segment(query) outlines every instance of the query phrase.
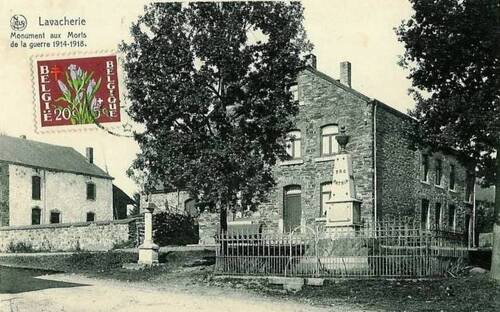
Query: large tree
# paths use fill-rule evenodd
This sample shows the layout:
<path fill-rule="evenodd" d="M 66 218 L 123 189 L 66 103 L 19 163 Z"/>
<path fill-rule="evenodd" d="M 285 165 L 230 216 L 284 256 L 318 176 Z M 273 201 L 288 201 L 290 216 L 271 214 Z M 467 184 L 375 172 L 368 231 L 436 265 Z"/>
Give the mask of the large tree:
<path fill-rule="evenodd" d="M 188 4 L 172 3 L 157 3 L 145 7 L 145 12 L 131 28 L 132 42 L 122 44 L 131 117 L 144 126 L 145 131 L 136 135 L 141 151 L 131 168 L 146 175 L 146 191 L 159 181 L 167 188 L 185 190 L 201 202 L 212 203 L 221 214 L 221 230 L 227 229 L 225 213 L 239 202 L 243 207 L 254 207 L 261 202 L 274 184 L 272 169 L 278 159 L 285 158 L 285 133 L 293 127 L 292 119 L 298 110 L 297 103 L 293 101 L 290 86 L 294 84 L 303 63 L 303 57 L 311 48 L 303 28 L 303 8 L 299 2 L 236 2 L 210 3 L 197 2 Z"/>
<path fill-rule="evenodd" d="M 500 280 L 500 158 L 498 154 L 500 148 L 500 0 L 411 0 L 414 11 L 413 16 L 401 24 L 397 31 L 400 41 L 404 42 L 406 51 L 402 59 L 402 65 L 409 69 L 414 88 L 413 93 L 417 101 L 417 105 L 413 113 L 420 121 L 416 137 L 419 144 L 430 144 L 439 148 L 454 147 L 461 155 L 463 160 L 470 159 L 475 161 L 476 174 L 485 181 L 496 185 L 494 234 L 495 238 L 492 266 L 492 276 Z"/>

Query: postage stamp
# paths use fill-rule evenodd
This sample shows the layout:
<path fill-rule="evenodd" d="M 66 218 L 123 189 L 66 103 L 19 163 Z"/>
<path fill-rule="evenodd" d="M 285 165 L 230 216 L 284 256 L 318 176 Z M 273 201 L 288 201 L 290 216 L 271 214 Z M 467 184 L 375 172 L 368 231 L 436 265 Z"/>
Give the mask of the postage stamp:
<path fill-rule="evenodd" d="M 79 130 L 96 128 L 100 126 L 118 125 L 121 121 L 119 80 L 118 69 L 118 62 L 116 54 L 105 54 L 107 55 L 61 56 L 33 56 L 32 64 L 35 122 L 37 132 L 68 130 Z"/>

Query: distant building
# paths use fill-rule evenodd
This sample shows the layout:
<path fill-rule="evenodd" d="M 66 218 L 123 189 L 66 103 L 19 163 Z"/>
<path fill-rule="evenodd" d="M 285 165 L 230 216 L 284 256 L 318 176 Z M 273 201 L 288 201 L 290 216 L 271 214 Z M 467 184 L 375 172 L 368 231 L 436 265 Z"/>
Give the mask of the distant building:
<path fill-rule="evenodd" d="M 127 217 L 127 206 L 136 204 L 134 200 L 128 196 L 125 192 L 115 185 L 113 183 L 113 219 L 126 219 Z"/>
<path fill-rule="evenodd" d="M 434 152 L 423 150 L 413 150 L 409 147 L 411 142 L 407 130 L 416 121 L 407 115 L 381 102 L 363 95 L 351 87 L 351 63 L 341 62 L 339 81 L 317 70 L 315 56 L 310 56 L 308 65 L 300 74 L 295 85 L 291 89 L 300 108 L 295 121 L 295 128 L 289 133 L 288 152 L 292 159 L 278 164 L 274 170 L 276 185 L 267 202 L 254 214 L 242 213 L 250 215 L 249 219 L 265 223 L 268 231 L 289 232 L 301 226 L 324 222 L 328 203 L 331 197 L 333 161 L 339 150 L 335 137 L 344 125 L 350 138 L 346 151 L 352 156 L 356 200 L 361 201 L 359 218 L 348 220 L 354 225 L 395 217 L 411 217 L 421 221 L 423 227 L 444 228 L 469 234 L 472 227 L 472 205 L 474 177 L 467 169 L 467 164 L 460 163 L 452 151 Z M 186 210 L 186 204 L 191 202 L 187 194 L 183 192 L 174 193 L 159 189 L 151 195 L 151 202 L 173 204 L 179 210 Z M 203 213 L 200 217 L 200 234 L 202 242 L 213 242 L 218 220 L 216 216 L 207 219 Z"/>
<path fill-rule="evenodd" d="M 42 224 L 79 222 L 109 220 L 113 220 L 113 178 L 93 163 L 93 148 L 87 148 L 85 157 L 72 148 L 43 143 L 26 139 L 0 135 L 0 226 L 18 226 Z"/>

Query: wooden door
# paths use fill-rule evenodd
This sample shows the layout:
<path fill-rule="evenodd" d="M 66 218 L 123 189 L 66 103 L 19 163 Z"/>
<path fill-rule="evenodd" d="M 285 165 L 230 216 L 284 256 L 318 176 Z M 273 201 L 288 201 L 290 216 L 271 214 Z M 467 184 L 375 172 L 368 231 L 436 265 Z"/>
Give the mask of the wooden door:
<path fill-rule="evenodd" d="M 285 188 L 284 195 L 283 220 L 284 232 L 291 232 L 301 224 L 301 212 L 302 214 L 301 205 L 301 190 L 300 186 L 293 186 Z"/>

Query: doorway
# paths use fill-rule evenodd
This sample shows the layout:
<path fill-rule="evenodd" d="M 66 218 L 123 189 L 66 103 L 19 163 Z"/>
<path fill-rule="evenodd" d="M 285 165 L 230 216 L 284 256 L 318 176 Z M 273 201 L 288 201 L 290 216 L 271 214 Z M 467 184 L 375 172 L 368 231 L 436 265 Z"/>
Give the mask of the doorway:
<path fill-rule="evenodd" d="M 292 231 L 301 225 L 301 215 L 302 211 L 301 206 L 301 189 L 300 185 L 292 185 L 284 188 L 283 216 L 283 224 L 284 232 L 288 233 Z"/>

